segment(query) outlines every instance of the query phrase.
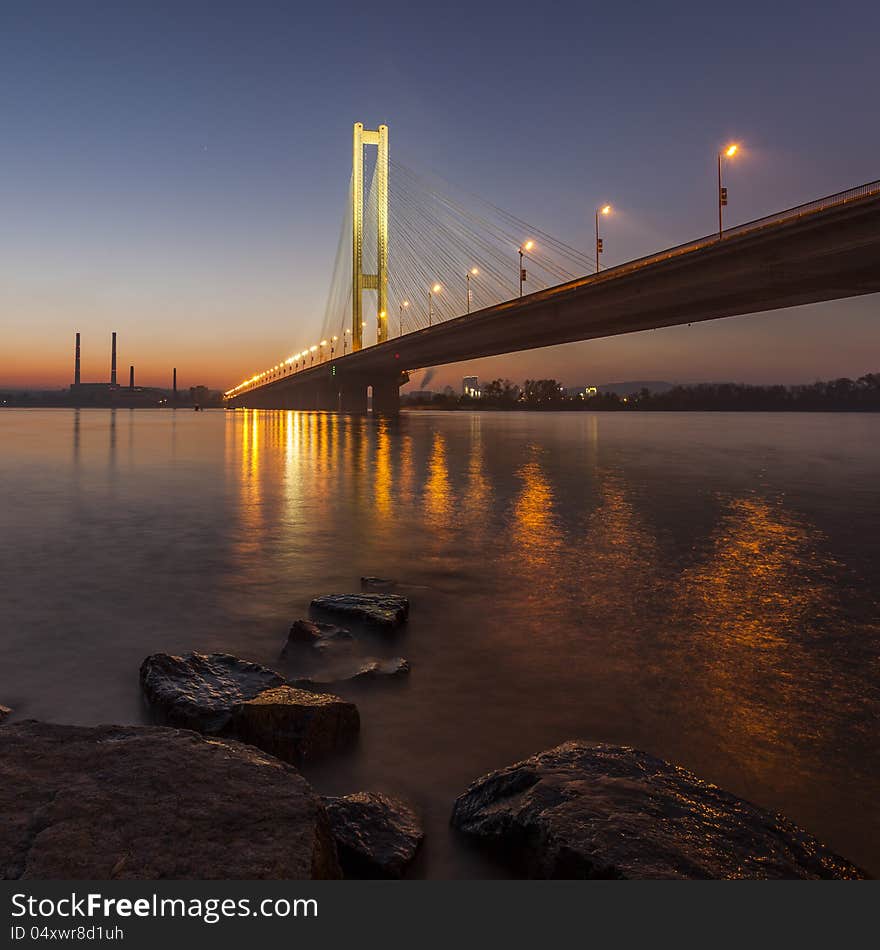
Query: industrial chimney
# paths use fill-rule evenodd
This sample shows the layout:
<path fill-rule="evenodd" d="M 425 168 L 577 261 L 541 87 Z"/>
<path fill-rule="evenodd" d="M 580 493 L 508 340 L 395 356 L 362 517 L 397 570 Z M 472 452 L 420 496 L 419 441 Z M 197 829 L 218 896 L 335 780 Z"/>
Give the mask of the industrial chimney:
<path fill-rule="evenodd" d="M 75 337 L 75 362 L 74 385 L 79 387 L 81 380 L 81 365 L 80 342 L 81 337 L 80 332 L 76 332 Z"/>
<path fill-rule="evenodd" d="M 173 370 L 173 402 L 176 403 L 177 399 L 177 371 L 176 366 Z"/>
<path fill-rule="evenodd" d="M 114 330 L 112 333 L 111 370 L 111 376 L 110 381 L 111 385 L 116 385 L 117 381 L 117 335 Z"/>
<path fill-rule="evenodd" d="M 134 377 L 135 379 L 135 368 L 132 364 L 130 367 L 129 388 L 131 390 L 133 390 L 135 386 Z"/>

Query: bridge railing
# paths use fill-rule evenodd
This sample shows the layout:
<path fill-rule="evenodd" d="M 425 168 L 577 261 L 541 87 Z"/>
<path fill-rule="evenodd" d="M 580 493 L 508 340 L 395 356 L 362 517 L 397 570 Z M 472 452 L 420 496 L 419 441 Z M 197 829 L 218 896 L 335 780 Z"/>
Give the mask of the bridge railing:
<path fill-rule="evenodd" d="M 833 194 L 729 228 L 695 240 L 621 264 L 573 282 L 580 286 L 597 279 L 619 276 L 646 266 L 713 245 L 730 238 L 807 216 L 874 195 L 880 194 L 880 179 L 842 192 Z"/>

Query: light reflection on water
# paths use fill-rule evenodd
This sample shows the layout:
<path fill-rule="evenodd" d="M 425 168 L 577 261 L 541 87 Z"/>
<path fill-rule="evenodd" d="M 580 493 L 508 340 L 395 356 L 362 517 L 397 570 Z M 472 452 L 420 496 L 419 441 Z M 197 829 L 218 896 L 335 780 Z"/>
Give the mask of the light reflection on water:
<path fill-rule="evenodd" d="M 670 758 L 761 804 L 784 811 L 854 860 L 880 872 L 878 697 L 877 542 L 880 513 L 880 420 L 876 416 L 663 414 L 410 414 L 390 421 L 297 412 L 56 411 L 0 413 L 2 511 L 3 634 L 0 643 L 0 700 L 21 715 L 83 723 L 142 720 L 136 673 L 143 655 L 159 650 L 224 650 L 276 666 L 287 627 L 316 593 L 355 589 L 362 573 L 396 577 L 412 601 L 412 621 L 401 637 L 368 642 L 372 655 L 406 655 L 414 667 L 408 684 L 355 692 L 365 728 L 357 752 L 310 771 L 310 777 L 328 793 L 372 787 L 411 798 L 426 817 L 429 839 L 416 873 L 463 877 L 497 871 L 450 834 L 446 825 L 452 800 L 475 776 L 572 736 L 624 742 Z"/>

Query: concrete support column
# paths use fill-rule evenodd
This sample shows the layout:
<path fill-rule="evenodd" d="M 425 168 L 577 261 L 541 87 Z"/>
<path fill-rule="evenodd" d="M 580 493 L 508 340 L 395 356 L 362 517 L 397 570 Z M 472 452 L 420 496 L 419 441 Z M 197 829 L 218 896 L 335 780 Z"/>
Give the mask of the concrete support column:
<path fill-rule="evenodd" d="M 344 413 L 353 414 L 367 414 L 367 384 L 359 380 L 349 380 L 340 383 L 338 390 L 338 410 Z"/>
<path fill-rule="evenodd" d="M 381 379 L 373 383 L 373 388 L 372 410 L 374 415 L 395 415 L 399 413 L 400 409 L 399 381 L 397 377 Z"/>

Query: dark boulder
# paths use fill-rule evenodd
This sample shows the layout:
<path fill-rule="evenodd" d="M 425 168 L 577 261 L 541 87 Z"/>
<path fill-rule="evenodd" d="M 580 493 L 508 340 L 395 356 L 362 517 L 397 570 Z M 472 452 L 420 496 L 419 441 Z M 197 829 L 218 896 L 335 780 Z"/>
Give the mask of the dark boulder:
<path fill-rule="evenodd" d="M 399 679 L 409 674 L 411 668 L 409 662 L 402 656 L 386 660 L 369 659 L 362 663 L 350 673 L 322 678 L 302 678 L 291 681 L 293 686 L 308 690 L 324 690 L 329 687 L 349 683 L 359 683 L 380 680 Z"/>
<path fill-rule="evenodd" d="M 159 727 L 111 726 L 88 728 L 25 721 L 5 725 L 0 735 L 0 878 L 87 880 L 134 879 L 288 879 L 339 878 L 341 874 L 327 816 L 321 800 L 295 768 L 246 745 L 229 740 L 207 740 L 192 732 Z"/>
<path fill-rule="evenodd" d="M 4 705 L 0 705 L 0 723 L 4 722 L 13 711 L 12 709 Z"/>
<path fill-rule="evenodd" d="M 323 652 L 327 649 L 339 645 L 345 644 L 353 639 L 352 633 L 347 629 L 331 623 L 299 619 L 292 624 L 288 635 L 288 639 L 280 655 L 285 658 L 296 652 L 299 647 L 309 646 Z"/>
<path fill-rule="evenodd" d="M 337 798 L 329 797 L 324 800 L 344 873 L 348 878 L 398 878 L 413 859 L 425 835 L 418 818 L 412 809 L 400 800 L 376 793 L 364 792 Z"/>
<path fill-rule="evenodd" d="M 396 586 L 396 582 L 391 579 L 374 576 L 362 576 L 360 580 L 362 590 L 385 591 L 389 590 Z"/>
<path fill-rule="evenodd" d="M 204 655 L 194 653 L 179 657 L 159 654 L 148 657 L 141 666 L 141 680 L 145 697 L 164 722 L 212 735 L 229 736 L 251 744 L 293 763 L 314 758 L 351 742 L 359 730 L 359 714 L 353 704 L 326 693 L 314 693 L 291 687 L 283 676 L 262 666 L 225 654 Z"/>
<path fill-rule="evenodd" d="M 411 669 L 409 662 L 404 657 L 396 657 L 386 660 L 368 660 L 349 678 L 353 681 L 365 681 L 400 678 L 409 674 Z"/>
<path fill-rule="evenodd" d="M 351 744 L 358 736 L 360 725 L 359 713 L 355 705 L 329 693 L 314 692 L 285 685 L 261 692 L 254 698 L 233 707 L 230 731 L 236 738 L 254 745 L 287 761 L 298 762 L 315 759 Z"/>
<path fill-rule="evenodd" d="M 221 734 L 229 724 L 233 706 L 252 699 L 264 690 L 285 684 L 285 678 L 277 672 L 227 654 L 206 654 L 193 653 L 177 656 L 160 653 L 147 657 L 140 667 L 140 679 L 143 693 L 153 710 L 165 723 L 210 734 Z"/>
<path fill-rule="evenodd" d="M 399 594 L 387 593 L 361 593 L 359 594 L 333 594 L 320 596 L 312 600 L 311 606 L 316 609 L 345 616 L 369 624 L 389 628 L 398 627 L 406 621 L 409 609 L 408 599 Z"/>
<path fill-rule="evenodd" d="M 455 803 L 451 823 L 462 831 L 490 842 L 529 875 L 537 878 L 717 879 L 738 878 L 853 879 L 865 874 L 782 816 L 769 813 L 706 782 L 686 770 L 632 748 L 570 741 L 475 781 Z"/>

